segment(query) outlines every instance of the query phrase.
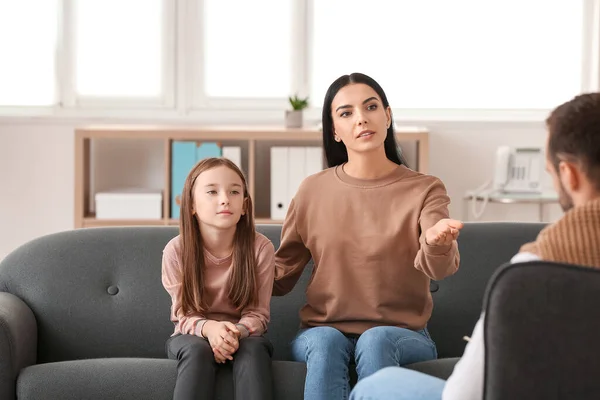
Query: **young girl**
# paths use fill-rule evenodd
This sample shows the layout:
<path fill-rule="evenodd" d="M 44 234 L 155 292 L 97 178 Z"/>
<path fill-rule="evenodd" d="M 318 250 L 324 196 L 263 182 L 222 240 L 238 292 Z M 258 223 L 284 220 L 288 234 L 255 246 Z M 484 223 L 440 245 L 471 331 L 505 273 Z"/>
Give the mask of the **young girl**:
<path fill-rule="evenodd" d="M 272 398 L 271 343 L 262 336 L 268 325 L 274 272 L 274 246 L 267 238 L 255 231 L 252 203 L 243 174 L 232 161 L 222 158 L 209 158 L 199 162 L 188 175 L 183 188 L 180 221 L 180 234 L 169 242 L 163 251 L 162 282 L 172 299 L 171 318 L 175 325 L 174 333 L 167 341 L 168 358 L 177 360 L 178 373 L 173 399 L 213 399 L 215 377 L 220 364 L 232 363 L 235 399 L 255 399 L 266 400 Z"/>

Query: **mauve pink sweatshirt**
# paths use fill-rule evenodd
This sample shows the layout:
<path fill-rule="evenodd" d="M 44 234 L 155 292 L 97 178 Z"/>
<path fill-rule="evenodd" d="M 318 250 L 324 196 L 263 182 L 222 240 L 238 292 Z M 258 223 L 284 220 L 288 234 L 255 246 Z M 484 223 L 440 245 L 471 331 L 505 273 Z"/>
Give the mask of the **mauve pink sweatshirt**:
<path fill-rule="evenodd" d="M 228 291 L 227 283 L 232 266 L 232 255 L 220 259 L 205 251 L 205 300 L 209 310 L 204 313 L 183 314 L 179 297 L 182 285 L 181 248 L 181 240 L 180 236 L 175 237 L 168 243 L 163 251 L 162 272 L 162 283 L 172 299 L 171 318 L 175 325 L 173 334 L 194 334 L 201 337 L 202 326 L 208 320 L 227 321 L 244 325 L 249 331 L 251 335 L 261 335 L 266 331 L 270 316 L 270 304 L 274 275 L 274 245 L 263 235 L 257 232 L 255 243 L 255 254 L 257 262 L 258 302 L 255 307 L 247 307 L 241 311 L 236 309 L 227 296 Z"/>

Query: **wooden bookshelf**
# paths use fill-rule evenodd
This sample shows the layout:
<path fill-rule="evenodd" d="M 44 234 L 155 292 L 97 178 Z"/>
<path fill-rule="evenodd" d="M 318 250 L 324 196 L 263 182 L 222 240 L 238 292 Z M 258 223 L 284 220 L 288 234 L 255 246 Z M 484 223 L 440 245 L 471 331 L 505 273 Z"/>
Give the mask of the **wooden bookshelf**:
<path fill-rule="evenodd" d="M 215 126 L 200 127 L 172 126 L 95 126 L 75 129 L 75 217 L 75 228 L 109 226 L 146 225 L 178 225 L 178 220 L 170 219 L 171 142 L 180 140 L 201 141 L 212 141 L 226 143 L 242 143 L 246 146 L 242 154 L 244 169 L 247 176 L 251 196 L 256 203 L 257 163 L 266 161 L 257 155 L 258 151 L 266 146 L 287 144 L 294 145 L 320 146 L 322 142 L 322 133 L 316 129 L 289 129 L 278 127 L 237 127 Z M 98 220 L 90 209 L 90 201 L 93 195 L 91 181 L 94 168 L 91 148 L 94 141 L 103 139 L 122 140 L 126 139 L 138 141 L 149 140 L 159 141 L 163 147 L 162 154 L 164 169 L 162 218 L 155 220 Z M 426 129 L 414 127 L 398 127 L 396 136 L 400 142 L 415 142 L 417 151 L 417 165 L 413 168 L 427 174 L 429 166 L 429 136 Z M 256 223 L 262 224 L 279 223 L 283 221 L 274 220 L 264 215 L 256 215 Z M 265 208 L 263 203 L 260 208 Z"/>

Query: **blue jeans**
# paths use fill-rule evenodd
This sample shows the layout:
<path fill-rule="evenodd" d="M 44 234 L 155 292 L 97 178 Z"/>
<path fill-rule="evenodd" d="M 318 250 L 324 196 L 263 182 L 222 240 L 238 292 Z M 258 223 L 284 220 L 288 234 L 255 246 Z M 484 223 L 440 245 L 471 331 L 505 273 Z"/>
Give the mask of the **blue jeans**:
<path fill-rule="evenodd" d="M 350 400 L 385 400 L 389 399 L 400 400 L 441 400 L 443 389 L 445 384 L 444 380 L 415 371 L 404 368 L 394 367 L 389 367 L 379 371 L 368 378 L 358 383 L 351 393 Z"/>
<path fill-rule="evenodd" d="M 304 400 L 343 400 L 348 399 L 350 393 L 349 370 L 349 364 L 354 359 L 359 382 L 382 368 L 393 366 L 398 366 L 438 358 L 435 344 L 431 339 L 426 329 L 418 331 L 388 326 L 370 328 L 357 338 L 349 338 L 335 328 L 329 327 L 317 327 L 301 330 L 292 343 L 292 353 L 294 360 L 307 363 L 307 373 L 304 396 Z"/>

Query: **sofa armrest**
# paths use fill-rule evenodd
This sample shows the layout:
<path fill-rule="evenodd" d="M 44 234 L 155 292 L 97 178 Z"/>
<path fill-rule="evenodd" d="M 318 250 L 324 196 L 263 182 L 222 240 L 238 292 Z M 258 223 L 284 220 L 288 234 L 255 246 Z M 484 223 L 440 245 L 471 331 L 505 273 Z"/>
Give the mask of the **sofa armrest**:
<path fill-rule="evenodd" d="M 0 399 L 15 399 L 15 395 L 16 379 L 21 369 L 36 363 L 37 345 L 37 324 L 32 311 L 22 300 L 12 294 L 4 292 L 0 292 Z"/>

